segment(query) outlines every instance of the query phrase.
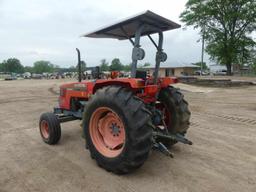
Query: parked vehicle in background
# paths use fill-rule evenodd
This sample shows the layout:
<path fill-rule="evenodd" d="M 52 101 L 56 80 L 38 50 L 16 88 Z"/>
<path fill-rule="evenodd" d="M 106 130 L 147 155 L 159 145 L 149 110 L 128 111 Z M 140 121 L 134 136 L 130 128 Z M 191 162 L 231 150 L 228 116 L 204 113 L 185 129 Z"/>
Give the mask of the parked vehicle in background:
<path fill-rule="evenodd" d="M 226 66 L 217 64 L 213 64 L 215 65 L 210 65 L 210 73 L 213 75 L 226 75 L 227 74 L 227 70 Z"/>
<path fill-rule="evenodd" d="M 18 74 L 12 73 L 6 73 L 5 76 L 4 80 L 17 80 L 17 76 L 16 75 Z"/>
<path fill-rule="evenodd" d="M 202 72 L 199 70 L 198 70 L 194 72 L 194 75 L 202 75 L 205 76 L 210 75 L 209 71 L 202 71 Z M 203 74 L 201 74 L 201 73 L 202 73 Z"/>
<path fill-rule="evenodd" d="M 34 74 L 36 73 L 32 74 L 31 78 L 34 79 L 42 79 L 43 75 L 41 74 Z"/>
<path fill-rule="evenodd" d="M 31 73 L 29 72 L 24 72 L 26 73 L 22 73 L 24 74 L 22 75 L 24 79 L 30 79 L 31 77 Z"/>
<path fill-rule="evenodd" d="M 2 72 L 0 72 L 0 79 L 6 79 L 4 78 L 8 76 L 6 73 Z"/>
<path fill-rule="evenodd" d="M 212 74 L 215 75 L 226 75 L 227 74 L 227 70 L 219 70 L 217 71 L 216 71 Z"/>

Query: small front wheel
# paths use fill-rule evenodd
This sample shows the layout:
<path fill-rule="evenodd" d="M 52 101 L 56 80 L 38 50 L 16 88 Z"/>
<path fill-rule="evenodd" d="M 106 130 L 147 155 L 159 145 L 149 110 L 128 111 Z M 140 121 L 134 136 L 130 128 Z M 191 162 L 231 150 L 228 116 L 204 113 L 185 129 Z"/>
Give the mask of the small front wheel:
<path fill-rule="evenodd" d="M 41 136 L 44 142 L 50 145 L 52 145 L 56 144 L 60 140 L 61 134 L 61 130 L 60 123 L 56 115 L 52 113 L 43 113 L 40 118 L 39 124 L 39 128 Z"/>

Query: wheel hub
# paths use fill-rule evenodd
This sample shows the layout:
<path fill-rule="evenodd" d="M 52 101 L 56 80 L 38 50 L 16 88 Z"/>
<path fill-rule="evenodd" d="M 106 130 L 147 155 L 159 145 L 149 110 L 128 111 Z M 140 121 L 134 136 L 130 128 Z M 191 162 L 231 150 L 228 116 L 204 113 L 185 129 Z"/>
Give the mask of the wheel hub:
<path fill-rule="evenodd" d="M 40 125 L 40 129 L 42 136 L 46 139 L 50 138 L 49 137 L 49 126 L 47 121 L 46 120 L 42 120 L 44 121 L 41 121 Z"/>
<path fill-rule="evenodd" d="M 111 132 L 115 138 L 116 135 L 117 136 L 119 136 L 120 132 L 120 128 L 116 123 L 112 123 L 112 126 L 110 126 Z"/>
<path fill-rule="evenodd" d="M 97 150 L 104 155 L 110 157 L 116 156 L 121 153 L 122 150 L 125 142 L 125 134 L 124 125 L 122 121 L 118 115 L 112 110 L 110 108 L 104 107 L 100 107 L 93 113 L 90 121 L 90 125 L 89 129 L 92 141 Z"/>

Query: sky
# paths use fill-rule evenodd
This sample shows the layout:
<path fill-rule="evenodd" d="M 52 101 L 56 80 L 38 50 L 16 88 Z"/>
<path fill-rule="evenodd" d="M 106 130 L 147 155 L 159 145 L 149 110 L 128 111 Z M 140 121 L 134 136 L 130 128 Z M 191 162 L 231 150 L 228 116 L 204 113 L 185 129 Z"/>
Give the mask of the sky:
<path fill-rule="evenodd" d="M 197 42 L 200 38 L 197 31 L 190 27 L 184 30 L 184 24 L 180 20 L 179 15 L 185 8 L 186 0 L 130 0 L 128 1 L 116 0 L 19 0 L 0 0 L 0 62 L 14 56 L 19 59 L 24 66 L 32 66 L 35 61 L 40 60 L 46 60 L 61 67 L 68 67 L 77 64 L 77 58 L 75 48 L 79 48 L 81 52 L 81 56 L 88 66 L 92 66 L 99 65 L 101 60 L 106 59 L 109 63 L 114 58 L 119 58 L 123 64 L 127 64 L 131 63 L 131 55 L 132 47 L 129 41 L 120 41 L 113 39 L 97 39 L 81 37 L 79 36 L 86 33 L 107 25 L 111 24 L 146 10 L 150 10 L 156 13 L 182 25 L 182 28 L 170 31 L 164 33 L 164 43 L 163 47 L 168 56 L 167 63 L 191 63 L 200 61 L 201 55 L 201 43 Z M 155 53 L 155 49 L 148 39 L 146 37 L 140 42 L 146 53 L 145 59 L 139 62 L 142 64 L 146 62 L 154 63 Z M 208 62 L 208 57 L 206 54 L 206 59 Z"/>

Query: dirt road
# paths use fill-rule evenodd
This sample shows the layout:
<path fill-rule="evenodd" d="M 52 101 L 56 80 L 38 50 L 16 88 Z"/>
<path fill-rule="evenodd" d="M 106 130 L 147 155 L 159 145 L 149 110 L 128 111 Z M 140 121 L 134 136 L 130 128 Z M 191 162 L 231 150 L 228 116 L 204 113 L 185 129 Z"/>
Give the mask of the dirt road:
<path fill-rule="evenodd" d="M 172 150 L 175 159 L 168 158 L 157 152 L 153 151 L 148 160 L 141 169 L 129 175 L 119 176 L 109 173 L 98 167 L 84 147 L 84 141 L 81 136 L 80 122 L 76 121 L 63 124 L 62 129 L 62 137 L 60 143 L 55 146 L 48 146 L 41 141 L 38 129 L 38 120 L 41 113 L 51 110 L 57 103 L 57 96 L 58 86 L 66 80 L 21 80 L 19 81 L 0 81 L 0 192 L 31 191 L 58 191 L 62 192 L 89 191 L 95 191 L 100 192 L 105 191 L 118 192 L 122 191 L 135 192 L 149 191 L 198 192 L 224 192 L 256 192 L 256 86 L 223 89 L 213 88 L 202 88 L 183 85 L 179 85 L 184 91 L 185 96 L 189 103 L 192 112 L 191 127 L 187 135 L 195 144 L 191 146 L 186 146 L 178 143 Z"/>

